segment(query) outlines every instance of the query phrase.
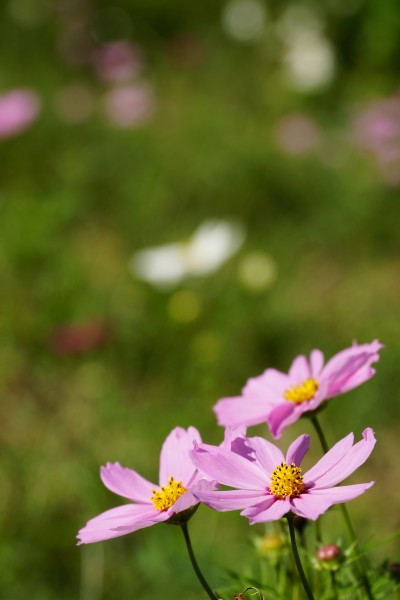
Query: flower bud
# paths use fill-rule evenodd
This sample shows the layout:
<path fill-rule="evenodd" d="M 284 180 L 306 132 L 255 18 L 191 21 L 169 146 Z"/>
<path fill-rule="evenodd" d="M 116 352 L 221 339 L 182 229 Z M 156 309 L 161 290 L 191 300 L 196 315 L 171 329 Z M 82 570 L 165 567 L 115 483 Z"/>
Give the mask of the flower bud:
<path fill-rule="evenodd" d="M 318 548 L 317 553 L 317 558 L 322 562 L 327 562 L 332 561 L 336 559 L 340 556 L 341 550 L 337 545 L 329 544 Z"/>

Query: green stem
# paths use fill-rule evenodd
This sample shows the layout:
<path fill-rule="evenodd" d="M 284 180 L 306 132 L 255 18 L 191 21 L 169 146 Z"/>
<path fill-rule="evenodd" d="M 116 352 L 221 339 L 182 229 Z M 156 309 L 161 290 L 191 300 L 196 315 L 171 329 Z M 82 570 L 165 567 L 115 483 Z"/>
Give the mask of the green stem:
<path fill-rule="evenodd" d="M 339 600 L 338 592 L 336 584 L 336 579 L 335 572 L 333 571 L 330 572 L 332 590 L 333 594 L 333 598 L 336 600 Z"/>
<path fill-rule="evenodd" d="M 297 569 L 302 583 L 307 596 L 309 600 L 315 600 L 311 589 L 308 582 L 304 571 L 302 565 L 298 551 L 297 546 L 293 521 L 293 515 L 286 515 L 289 527 L 290 537 L 293 554 Z"/>
<path fill-rule="evenodd" d="M 315 523 L 316 540 L 319 546 L 320 545 L 322 544 L 322 537 L 321 524 L 319 518 Z"/>
<path fill-rule="evenodd" d="M 212 600 L 216 600 L 218 597 L 213 591 L 207 582 L 202 573 L 198 565 L 195 557 L 190 539 L 187 524 L 186 522 L 181 524 L 181 526 L 185 540 L 189 556 L 194 570 L 202 586 L 207 594 Z"/>
<path fill-rule="evenodd" d="M 365 566 L 359 558 L 356 562 L 358 569 L 360 579 L 369 600 L 374 600 L 371 590 L 371 587 L 365 570 Z M 357 546 L 357 537 L 348 512 L 346 506 L 343 504 L 339 504 L 339 509 L 340 509 L 348 531 L 350 539 L 355 546 Z M 312 422 L 320 441 L 322 448 L 325 453 L 329 451 L 329 447 L 321 426 L 315 414 L 310 417 L 311 422 Z"/>

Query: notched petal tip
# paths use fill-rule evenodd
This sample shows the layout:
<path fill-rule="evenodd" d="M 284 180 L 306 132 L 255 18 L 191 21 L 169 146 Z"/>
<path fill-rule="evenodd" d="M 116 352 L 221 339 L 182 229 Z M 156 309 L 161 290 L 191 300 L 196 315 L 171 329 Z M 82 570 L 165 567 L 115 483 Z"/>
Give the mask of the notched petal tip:
<path fill-rule="evenodd" d="M 376 440 L 374 432 L 372 428 L 368 427 L 362 432 L 362 437 L 367 441 L 372 441 L 376 442 Z"/>

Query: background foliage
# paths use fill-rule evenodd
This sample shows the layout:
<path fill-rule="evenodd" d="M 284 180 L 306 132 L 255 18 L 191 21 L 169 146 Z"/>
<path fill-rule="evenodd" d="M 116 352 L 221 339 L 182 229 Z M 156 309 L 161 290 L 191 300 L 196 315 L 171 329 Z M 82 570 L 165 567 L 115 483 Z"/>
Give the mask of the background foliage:
<path fill-rule="evenodd" d="M 222 436 L 210 408 L 220 396 L 238 394 L 246 379 L 270 366 L 286 370 L 295 355 L 321 347 L 327 357 L 352 343 L 379 339 L 386 345 L 374 380 L 332 403 L 322 415 L 331 443 L 353 429 L 357 437 L 366 426 L 374 426 L 378 440 L 375 453 L 356 481 L 377 480 L 373 489 L 349 507 L 364 540 L 399 528 L 399 502 L 397 369 L 400 359 L 399 197 L 400 117 L 385 101 L 397 103 L 400 12 L 396 1 L 259 2 L 258 24 L 245 40 L 227 25 L 233 3 L 205 0 L 199 4 L 173 0 L 55 1 L 8 0 L 0 5 L 1 89 L 30 88 L 40 96 L 41 113 L 24 133 L 0 141 L 0 262 L 2 289 L 0 368 L 1 409 L 0 514 L 0 585 L 8 600 L 154 598 L 162 589 L 165 597 L 202 598 L 189 566 L 179 531 L 162 525 L 102 544 L 76 549 L 74 536 L 88 518 L 120 502 L 99 482 L 98 465 L 117 460 L 155 479 L 160 445 L 173 426 L 197 425 L 205 439 L 218 444 Z M 217 272 L 207 277 L 183 279 L 179 285 L 161 290 L 139 280 L 128 267 L 133 253 L 143 248 L 188 238 L 202 221 L 209 219 L 235 219 L 248 233 L 242 249 Z M 139 47 L 142 65 L 132 84 L 150 90 L 148 115 L 127 127 L 118 126 L 106 113 L 104 104 L 112 86 L 97 74 L 92 57 L 106 44 L 124 38 Z M 223 568 L 252 560 L 251 536 L 263 532 L 235 514 L 218 515 L 203 506 L 191 523 L 192 535 L 202 566 L 216 586 L 222 582 Z M 291 81 L 287 53 L 303 24 L 324 41 L 311 55 L 328 53 L 335 70 L 312 88 Z M 101 333 L 85 352 L 65 349 L 59 327 L 89 323 Z M 358 121 L 372 106 L 391 123 L 389 152 L 383 152 L 380 125 L 360 137 Z M 284 433 L 282 447 L 311 427 L 303 420 Z M 334 512 L 327 517 L 327 541 L 337 542 L 339 526 Z M 249 257 L 261 259 L 261 270 L 249 276 Z M 321 454 L 316 439 L 309 460 Z M 71 86 L 81 92 L 64 97 Z M 394 545 L 384 549 L 396 558 Z"/>

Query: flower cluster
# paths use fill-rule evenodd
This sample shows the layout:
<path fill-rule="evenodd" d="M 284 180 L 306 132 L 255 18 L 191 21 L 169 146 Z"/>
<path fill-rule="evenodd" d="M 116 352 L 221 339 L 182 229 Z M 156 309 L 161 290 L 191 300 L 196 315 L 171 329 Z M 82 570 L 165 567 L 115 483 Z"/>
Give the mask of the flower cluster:
<path fill-rule="evenodd" d="M 131 502 L 110 510 L 90 520 L 78 535 L 79 545 L 117 537 L 160 522 L 184 523 L 191 517 L 200 501 L 218 511 L 240 510 L 251 524 L 272 521 L 291 514 L 314 521 L 332 506 L 355 498 L 372 486 L 374 482 L 340 486 L 336 487 L 366 461 L 375 446 L 375 437 L 371 427 L 364 430 L 361 441 L 355 444 L 352 432 L 338 442 L 312 467 L 303 471 L 301 464 L 310 444 L 310 435 L 301 435 L 289 447 L 285 456 L 277 446 L 262 437 L 248 437 L 245 432 L 248 426 L 266 422 L 273 437 L 279 438 L 283 430 L 307 412 L 311 416 L 328 399 L 347 392 L 369 379 L 375 372 L 372 366 L 379 358 L 380 343 L 374 340 L 371 344 L 356 345 L 340 352 L 325 364 L 322 351 L 313 350 L 309 360 L 304 356 L 298 356 L 293 362 L 287 375 L 272 368 L 248 381 L 240 397 L 220 399 L 214 408 L 220 424 L 226 426 L 224 439 L 219 446 L 204 444 L 197 429 L 190 427 L 186 430 L 177 427 L 168 435 L 161 449 L 159 479 L 159 486 L 152 483 L 131 469 L 123 467 L 117 462 L 101 468 L 101 478 L 105 486 L 113 492 L 127 499 Z M 231 489 L 220 489 L 221 484 Z"/>

